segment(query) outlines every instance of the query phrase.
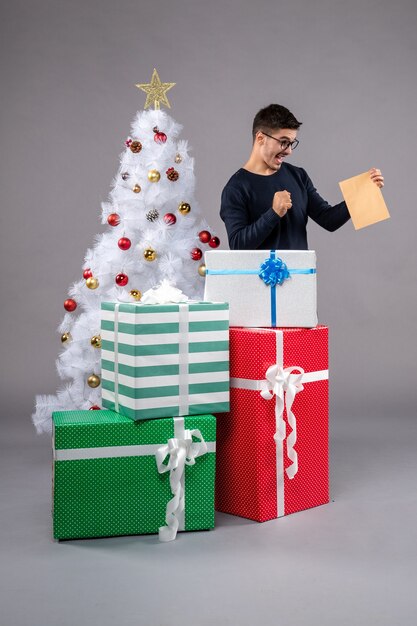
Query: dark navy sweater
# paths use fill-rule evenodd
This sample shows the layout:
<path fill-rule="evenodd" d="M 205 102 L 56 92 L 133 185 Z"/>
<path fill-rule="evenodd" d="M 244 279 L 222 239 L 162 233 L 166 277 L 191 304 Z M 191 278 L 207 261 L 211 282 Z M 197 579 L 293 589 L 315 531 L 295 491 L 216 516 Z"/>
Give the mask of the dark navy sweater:
<path fill-rule="evenodd" d="M 306 226 L 309 217 L 325 229 L 334 231 L 348 221 L 350 217 L 345 201 L 332 207 L 318 194 L 305 170 L 284 162 L 276 173 L 266 176 L 255 174 L 241 168 L 230 178 L 222 193 L 220 215 L 225 224 L 228 236 L 230 249 L 234 250 L 243 249 L 291 249 L 304 250 L 308 249 Z M 285 190 L 291 193 L 292 208 L 281 218 L 272 210 L 272 203 L 275 192 Z"/>

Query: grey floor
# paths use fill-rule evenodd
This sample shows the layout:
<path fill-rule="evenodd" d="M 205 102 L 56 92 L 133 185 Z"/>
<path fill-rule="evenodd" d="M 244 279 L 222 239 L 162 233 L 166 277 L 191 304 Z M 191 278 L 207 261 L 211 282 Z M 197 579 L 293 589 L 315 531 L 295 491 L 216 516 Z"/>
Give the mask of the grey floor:
<path fill-rule="evenodd" d="M 416 494 L 417 472 L 417 420 L 396 416 L 391 418 L 333 419 L 332 436 L 332 502 L 328 505 L 262 524 L 218 513 L 216 530 L 207 532 L 180 534 L 175 542 L 161 545 L 153 535 L 54 543 L 51 538 L 50 502 L 51 494 L 51 452 L 47 436 L 37 437 L 26 418 L 3 424 L 0 462 L 1 476 L 0 509 L 1 515 L 0 626 L 119 626 L 252 625 L 256 624 L 341 626 L 368 625 L 411 626 L 417 625 L 417 507 Z"/>

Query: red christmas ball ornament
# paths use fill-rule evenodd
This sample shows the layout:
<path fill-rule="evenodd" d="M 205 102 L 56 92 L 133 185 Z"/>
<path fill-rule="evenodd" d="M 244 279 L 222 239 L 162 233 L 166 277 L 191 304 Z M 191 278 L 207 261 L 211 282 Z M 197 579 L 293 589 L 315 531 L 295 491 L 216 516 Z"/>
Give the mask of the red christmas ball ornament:
<path fill-rule="evenodd" d="M 131 138 L 129 138 L 124 142 L 126 146 L 127 147 L 129 148 L 131 145 L 133 141 Z"/>
<path fill-rule="evenodd" d="M 101 408 L 97 405 L 93 405 L 88 409 L 91 410 L 101 410 Z"/>
<path fill-rule="evenodd" d="M 220 239 L 217 237 L 215 236 L 211 238 L 209 242 L 208 242 L 210 247 L 215 248 L 217 248 L 220 244 Z"/>
<path fill-rule="evenodd" d="M 153 129 L 154 135 L 154 141 L 159 144 L 163 144 L 166 143 L 167 139 L 167 135 L 159 130 L 158 127 L 154 127 Z"/>
<path fill-rule="evenodd" d="M 65 300 L 64 304 L 64 308 L 69 312 L 73 312 L 77 307 L 77 305 L 76 301 L 70 298 L 70 299 Z"/>
<path fill-rule="evenodd" d="M 197 248 L 193 248 L 191 252 L 191 258 L 196 261 L 200 260 L 201 259 L 203 254 L 200 248 L 195 247 Z"/>
<path fill-rule="evenodd" d="M 112 213 L 108 215 L 107 220 L 109 225 L 114 227 L 120 224 L 120 216 L 116 213 Z"/>
<path fill-rule="evenodd" d="M 126 237 L 121 237 L 118 242 L 118 246 L 121 250 L 125 251 L 129 249 L 131 246 L 131 241 L 130 239 Z"/>
<path fill-rule="evenodd" d="M 83 278 L 86 280 L 91 277 L 93 276 L 93 274 L 90 268 L 85 268 L 83 272 Z"/>
<path fill-rule="evenodd" d="M 171 213 L 166 213 L 163 218 L 164 222 L 168 225 L 174 225 L 176 222 L 176 217 L 175 215 Z"/>
<path fill-rule="evenodd" d="M 201 231 L 200 231 L 198 235 L 201 242 L 203 243 L 207 243 L 210 241 L 211 237 L 211 235 L 209 231 L 205 230 Z"/>
<path fill-rule="evenodd" d="M 127 275 L 123 273 L 119 273 L 115 278 L 115 281 L 118 286 L 123 286 L 127 285 L 128 281 L 128 277 Z"/>

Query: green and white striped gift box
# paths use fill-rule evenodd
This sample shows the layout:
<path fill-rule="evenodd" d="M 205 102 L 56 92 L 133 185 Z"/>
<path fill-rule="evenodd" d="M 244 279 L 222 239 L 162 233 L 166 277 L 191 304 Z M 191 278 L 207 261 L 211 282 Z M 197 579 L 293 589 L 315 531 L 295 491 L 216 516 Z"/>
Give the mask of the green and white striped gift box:
<path fill-rule="evenodd" d="M 196 302 L 156 305 L 103 302 L 101 327 L 102 347 L 102 403 L 104 408 L 110 409 L 134 420 L 225 412 L 229 411 L 229 308 L 227 303 Z"/>

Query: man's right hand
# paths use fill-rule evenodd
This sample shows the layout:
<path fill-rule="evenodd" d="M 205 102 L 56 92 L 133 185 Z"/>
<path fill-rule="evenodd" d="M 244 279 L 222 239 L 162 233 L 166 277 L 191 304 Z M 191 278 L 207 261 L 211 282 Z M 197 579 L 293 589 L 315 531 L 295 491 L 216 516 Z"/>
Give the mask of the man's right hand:
<path fill-rule="evenodd" d="M 291 194 L 287 191 L 283 190 L 285 191 L 280 191 L 275 193 L 273 198 L 272 209 L 282 218 L 292 206 L 291 198 Z"/>

